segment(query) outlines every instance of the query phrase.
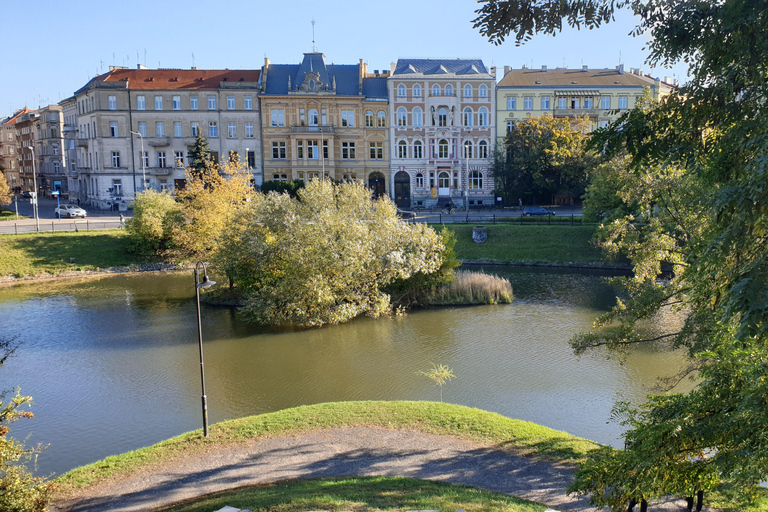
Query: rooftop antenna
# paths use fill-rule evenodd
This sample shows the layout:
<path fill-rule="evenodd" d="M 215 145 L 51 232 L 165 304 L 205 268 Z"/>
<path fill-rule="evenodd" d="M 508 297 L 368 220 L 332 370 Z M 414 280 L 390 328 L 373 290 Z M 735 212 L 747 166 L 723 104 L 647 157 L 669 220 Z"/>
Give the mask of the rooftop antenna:
<path fill-rule="evenodd" d="M 145 47 L 144 52 L 144 64 L 146 68 L 147 60 L 147 51 Z"/>
<path fill-rule="evenodd" d="M 140 56 L 138 50 L 137 53 L 137 67 L 138 69 L 138 65 L 140 62 Z"/>
<path fill-rule="evenodd" d="M 195 65 L 195 59 L 194 52 L 192 52 L 192 66 L 194 69 Z"/>
<path fill-rule="evenodd" d="M 314 54 L 317 50 L 316 51 L 315 38 L 315 31 L 314 33 L 315 22 L 314 17 L 311 22 L 312 28 L 312 50 Z"/>
<path fill-rule="evenodd" d="M 117 65 L 116 64 L 116 59 L 115 52 L 113 52 L 113 66 Z"/>

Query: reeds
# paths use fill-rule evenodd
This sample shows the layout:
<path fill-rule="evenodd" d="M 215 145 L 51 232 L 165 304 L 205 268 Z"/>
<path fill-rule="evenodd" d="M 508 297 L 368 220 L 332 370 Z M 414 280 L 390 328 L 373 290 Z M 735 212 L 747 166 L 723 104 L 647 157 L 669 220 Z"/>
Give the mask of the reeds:
<path fill-rule="evenodd" d="M 456 305 L 512 303 L 513 293 L 511 283 L 507 279 L 481 272 L 467 271 L 457 271 L 455 281 L 438 290 L 429 299 L 429 303 L 433 305 Z"/>

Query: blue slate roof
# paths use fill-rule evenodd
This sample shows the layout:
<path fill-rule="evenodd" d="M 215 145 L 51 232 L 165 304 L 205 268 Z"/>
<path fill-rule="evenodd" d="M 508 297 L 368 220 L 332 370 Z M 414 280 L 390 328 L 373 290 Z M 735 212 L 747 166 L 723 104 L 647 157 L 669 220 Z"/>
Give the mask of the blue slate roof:
<path fill-rule="evenodd" d="M 304 83 L 306 73 L 317 73 L 319 76 L 317 80 L 326 86 L 328 90 L 333 90 L 335 84 L 336 95 L 355 96 L 360 95 L 359 86 L 359 64 L 351 65 L 326 65 L 324 54 L 317 52 L 305 53 L 301 63 L 297 65 L 275 64 L 270 64 L 267 70 L 265 95 L 288 95 L 288 85 L 290 77 L 291 91 L 296 91 L 298 86 Z M 372 93 L 378 96 L 380 92 L 380 86 L 372 85 Z M 386 85 L 384 85 L 384 97 L 386 97 Z"/>
<path fill-rule="evenodd" d="M 447 74 L 465 75 L 478 74 L 487 74 L 488 72 L 481 59 L 398 59 L 393 75 L 401 75 L 419 73 L 426 75 Z"/>
<path fill-rule="evenodd" d="M 388 99 L 387 84 L 387 77 L 372 77 L 363 79 L 363 94 L 366 98 L 377 99 Z"/>

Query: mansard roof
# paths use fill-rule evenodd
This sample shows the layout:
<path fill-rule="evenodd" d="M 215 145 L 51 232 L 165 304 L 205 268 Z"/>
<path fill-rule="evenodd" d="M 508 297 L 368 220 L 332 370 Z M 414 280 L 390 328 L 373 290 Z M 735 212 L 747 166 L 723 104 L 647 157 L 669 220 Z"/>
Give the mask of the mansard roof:
<path fill-rule="evenodd" d="M 139 69 L 117 68 L 104 74 L 96 76 L 74 94 L 78 94 L 91 87 L 103 84 L 108 84 L 112 86 L 128 83 L 128 88 L 132 90 L 165 90 L 188 89 L 216 89 L 220 87 L 221 82 L 258 82 L 261 70 L 228 70 L 174 69 Z"/>
<path fill-rule="evenodd" d="M 386 100 L 388 99 L 387 84 L 387 79 L 386 75 L 381 77 L 369 77 L 363 79 L 363 95 L 369 99 L 375 99 Z"/>
<path fill-rule="evenodd" d="M 286 95 L 290 92 L 302 91 L 308 93 L 333 93 L 344 96 L 357 96 L 386 97 L 386 84 L 384 84 L 384 92 L 381 91 L 380 78 L 364 78 L 362 94 L 360 90 L 360 79 L 361 73 L 360 64 L 344 65 L 326 64 L 325 55 L 318 52 L 305 53 L 301 63 L 297 65 L 279 64 L 269 64 L 266 71 L 265 82 L 265 95 Z M 314 89 L 309 88 L 314 85 Z"/>
<path fill-rule="evenodd" d="M 458 75 L 489 74 L 481 59 L 398 59 L 393 76 L 397 75 L 416 74 L 430 75 L 451 74 Z"/>

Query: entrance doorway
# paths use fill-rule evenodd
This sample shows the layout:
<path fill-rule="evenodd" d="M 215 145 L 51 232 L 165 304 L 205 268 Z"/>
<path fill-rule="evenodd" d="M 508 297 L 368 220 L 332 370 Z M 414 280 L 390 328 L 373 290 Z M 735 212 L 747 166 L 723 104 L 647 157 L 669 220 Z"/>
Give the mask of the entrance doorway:
<path fill-rule="evenodd" d="M 411 206 L 410 197 L 410 178 L 409 174 L 403 171 L 399 171 L 395 176 L 394 185 L 394 194 L 395 204 L 399 207 L 407 208 Z"/>
<path fill-rule="evenodd" d="M 383 174 L 379 172 L 374 172 L 369 175 L 368 185 L 372 192 L 372 198 L 378 198 L 386 193 L 386 182 L 385 178 Z"/>
<path fill-rule="evenodd" d="M 448 172 L 443 171 L 438 174 L 438 196 L 445 197 L 450 195 L 450 177 Z"/>

